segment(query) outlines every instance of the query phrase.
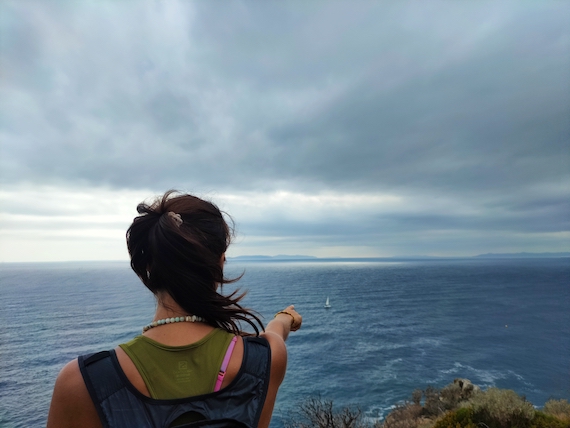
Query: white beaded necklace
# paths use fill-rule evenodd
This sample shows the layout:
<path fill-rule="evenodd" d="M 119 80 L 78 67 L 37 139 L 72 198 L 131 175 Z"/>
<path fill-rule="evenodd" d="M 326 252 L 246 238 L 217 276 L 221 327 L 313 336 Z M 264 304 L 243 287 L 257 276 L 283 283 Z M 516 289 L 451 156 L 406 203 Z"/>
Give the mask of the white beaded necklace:
<path fill-rule="evenodd" d="M 181 322 L 204 322 L 205 320 L 204 318 L 194 315 L 190 316 L 185 316 L 169 318 L 154 321 L 147 325 L 143 327 L 143 333 L 147 331 L 152 328 L 162 325 L 167 324 Z"/>

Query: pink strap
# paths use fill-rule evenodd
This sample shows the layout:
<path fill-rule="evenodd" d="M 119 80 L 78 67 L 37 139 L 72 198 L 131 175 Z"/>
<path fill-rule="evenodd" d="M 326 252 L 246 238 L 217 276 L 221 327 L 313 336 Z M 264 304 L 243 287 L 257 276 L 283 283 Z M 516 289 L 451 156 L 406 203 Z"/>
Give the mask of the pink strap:
<path fill-rule="evenodd" d="M 217 379 L 214 390 L 214 392 L 219 391 L 221 388 L 223 380 L 225 376 L 227 367 L 231 358 L 234 348 L 238 338 L 237 336 L 234 336 L 232 340 L 229 345 L 221 366 Z"/>

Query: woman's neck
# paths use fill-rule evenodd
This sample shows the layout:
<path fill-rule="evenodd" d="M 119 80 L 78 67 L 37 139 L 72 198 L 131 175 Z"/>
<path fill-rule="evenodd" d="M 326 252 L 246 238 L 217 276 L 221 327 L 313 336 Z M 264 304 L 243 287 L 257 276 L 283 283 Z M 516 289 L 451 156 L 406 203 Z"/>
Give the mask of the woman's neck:
<path fill-rule="evenodd" d="M 204 337 L 215 328 L 203 322 L 176 322 L 167 324 L 160 325 L 155 328 L 151 328 L 145 331 L 143 335 L 160 343 L 170 346 L 181 346 L 196 342 Z M 178 305 L 170 295 L 166 293 L 162 293 L 157 296 L 157 307 L 153 321 L 162 320 L 168 318 L 174 318 L 183 316 L 194 315 L 188 313 Z"/>
<path fill-rule="evenodd" d="M 168 318 L 184 316 L 191 315 L 195 315 L 188 313 L 182 308 L 178 304 L 168 293 L 160 293 L 156 295 L 157 301 L 157 306 L 155 314 L 153 321 Z"/>

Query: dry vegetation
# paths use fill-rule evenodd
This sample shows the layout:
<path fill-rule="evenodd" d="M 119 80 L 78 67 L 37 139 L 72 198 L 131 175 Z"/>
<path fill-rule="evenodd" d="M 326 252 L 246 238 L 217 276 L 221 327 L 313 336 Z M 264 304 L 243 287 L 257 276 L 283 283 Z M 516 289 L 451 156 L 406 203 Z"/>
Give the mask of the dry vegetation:
<path fill-rule="evenodd" d="M 456 379 L 453 383 L 441 389 L 429 387 L 424 390 L 416 390 L 412 393 L 411 400 L 396 405 L 383 421 L 372 423 L 366 421 L 360 409 L 349 408 L 335 409 L 332 401 L 319 398 L 311 398 L 301 404 L 299 414 L 287 424 L 287 428 L 570 428 L 570 403 L 566 400 L 549 400 L 542 409 L 538 410 L 528 401 L 511 390 L 492 388 L 482 391 L 466 379 Z"/>

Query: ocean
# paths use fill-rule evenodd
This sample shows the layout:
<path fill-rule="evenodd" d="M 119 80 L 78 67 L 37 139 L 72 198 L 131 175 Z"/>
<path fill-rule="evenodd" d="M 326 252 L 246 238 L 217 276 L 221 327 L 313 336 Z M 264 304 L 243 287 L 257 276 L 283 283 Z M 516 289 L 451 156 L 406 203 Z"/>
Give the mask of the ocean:
<path fill-rule="evenodd" d="M 389 260 L 345 259 L 287 261 L 229 261 L 226 266 L 228 276 L 245 275 L 237 284 L 224 287 L 228 292 L 236 287 L 249 291 L 244 304 L 258 311 L 267 323 L 275 312 L 292 303 L 304 318 L 302 328 L 288 339 L 289 361 L 287 374 L 279 393 L 271 426 L 281 428 L 305 398 L 317 396 L 332 400 L 335 406 L 357 406 L 372 420 L 384 417 L 393 405 L 410 398 L 413 389 L 445 386 L 458 377 L 467 378 L 483 388 L 493 386 L 514 390 L 539 407 L 550 398 L 570 399 L 570 259 L 472 259 Z M 142 327 L 153 318 L 154 300 L 125 262 L 0 264 L 0 322 L 0 426 L 6 428 L 45 426 L 54 380 L 64 364 L 78 355 L 114 347 L 140 333 Z M 323 308 L 328 296 L 332 308 Z"/>

